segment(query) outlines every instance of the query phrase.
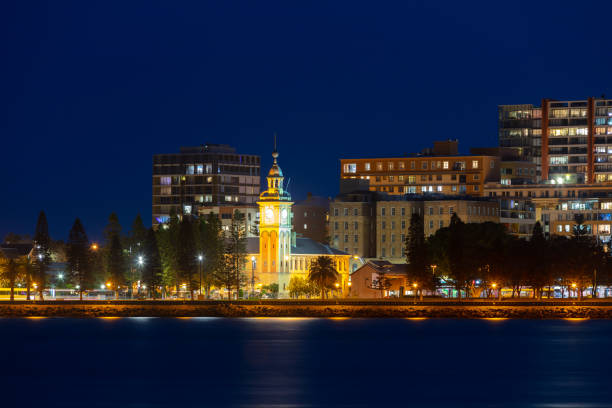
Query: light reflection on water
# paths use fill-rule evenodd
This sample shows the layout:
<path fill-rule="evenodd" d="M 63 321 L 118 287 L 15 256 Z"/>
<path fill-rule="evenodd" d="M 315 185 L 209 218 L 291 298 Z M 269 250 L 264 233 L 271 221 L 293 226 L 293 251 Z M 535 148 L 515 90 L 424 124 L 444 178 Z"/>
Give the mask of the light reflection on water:
<path fill-rule="evenodd" d="M 0 364 L 12 370 L 0 370 L 0 390 L 12 390 L 4 395 L 3 404 L 19 403 L 18 396 L 28 395 L 28 402 L 49 406 L 80 407 L 85 400 L 89 406 L 217 407 L 230 406 L 257 407 L 357 407 L 404 406 L 409 402 L 416 406 L 449 407 L 463 406 L 480 407 L 589 407 L 612 406 L 610 365 L 612 361 L 612 321 L 596 320 L 430 319 L 426 318 L 390 319 L 236 318 L 120 318 L 107 325 L 105 319 L 25 319 L 0 319 L 0 345 L 3 350 L 27 350 L 27 353 L 0 353 Z M 67 395 L 71 398 L 47 398 Z"/>

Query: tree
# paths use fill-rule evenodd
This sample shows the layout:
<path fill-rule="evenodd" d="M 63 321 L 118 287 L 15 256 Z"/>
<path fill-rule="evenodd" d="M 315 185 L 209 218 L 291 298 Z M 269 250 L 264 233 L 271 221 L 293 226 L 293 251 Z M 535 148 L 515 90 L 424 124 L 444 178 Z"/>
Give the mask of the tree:
<path fill-rule="evenodd" d="M 37 269 L 32 261 L 32 259 L 28 256 L 21 264 L 22 275 L 25 281 L 26 287 L 26 300 L 31 300 L 31 290 L 37 271 Z"/>
<path fill-rule="evenodd" d="M 68 273 L 70 278 L 77 286 L 80 296 L 80 300 L 82 300 L 84 290 L 90 287 L 91 282 L 90 255 L 89 241 L 80 220 L 77 217 L 69 233 L 69 238 L 67 244 L 67 254 L 69 270 Z"/>
<path fill-rule="evenodd" d="M 147 288 L 152 298 L 155 299 L 157 292 L 157 287 L 161 285 L 163 276 L 159 250 L 155 232 L 152 228 L 147 231 L 147 234 L 143 242 L 143 250 L 146 261 L 143 267 L 142 274 L 142 279 Z"/>
<path fill-rule="evenodd" d="M 227 239 L 226 254 L 227 273 L 229 274 L 229 279 L 225 281 L 227 289 L 231 292 L 232 287 L 236 286 L 236 297 L 238 297 L 241 285 L 245 281 L 245 277 L 243 273 L 247 260 L 246 241 L 245 216 L 237 209 L 233 215 Z"/>
<path fill-rule="evenodd" d="M 205 290 L 207 300 L 210 296 L 210 292 L 211 286 L 215 284 L 215 277 L 221 275 L 225 266 L 225 244 L 221 221 L 215 214 L 209 213 L 206 219 L 202 218 L 199 224 L 199 247 L 203 257 L 202 272 L 202 284 Z"/>
<path fill-rule="evenodd" d="M 380 297 L 383 298 L 384 296 L 384 291 L 389 289 L 391 287 L 391 283 L 390 279 L 386 275 L 386 274 L 382 269 L 376 273 L 376 279 L 373 279 L 369 287 L 369 288 L 380 291 Z"/>
<path fill-rule="evenodd" d="M 109 245 L 113 236 L 121 236 L 122 228 L 118 218 L 117 214 L 113 212 L 109 217 L 107 226 L 105 227 L 104 234 L 106 245 Z"/>
<path fill-rule="evenodd" d="M 325 256 L 319 256 L 310 262 L 308 276 L 308 280 L 314 284 L 321 293 L 321 298 L 325 298 L 327 291 L 334 288 L 336 283 L 340 280 L 340 275 L 336 269 L 334 261 L 331 257 Z"/>
<path fill-rule="evenodd" d="M 19 276 L 19 266 L 17 261 L 13 258 L 2 258 L 0 261 L 0 278 L 6 282 L 7 282 L 10 289 L 10 301 L 14 301 L 14 288 L 17 280 Z"/>
<path fill-rule="evenodd" d="M 467 287 L 470 276 L 470 272 L 468 267 L 466 264 L 466 257 L 464 256 L 464 252 L 466 243 L 465 236 L 465 225 L 455 213 L 452 214 L 449 227 L 449 267 L 451 276 L 453 279 L 455 287 L 458 293 L 458 297 L 461 298 L 461 291 Z"/>
<path fill-rule="evenodd" d="M 301 296 L 305 296 L 309 298 L 319 292 L 313 283 L 302 277 L 294 275 L 295 276 L 291 276 L 288 288 L 289 293 L 290 297 L 295 298 L 300 298 Z"/>
<path fill-rule="evenodd" d="M 45 213 L 41 211 L 38 218 L 35 235 L 33 240 L 36 269 L 36 279 L 38 287 L 40 300 L 44 300 L 44 291 L 47 285 L 47 273 L 50 260 L 50 239 L 48 231 L 48 225 Z"/>
<path fill-rule="evenodd" d="M 431 272 L 431 265 L 428 248 L 424 234 L 424 222 L 423 218 L 420 214 L 414 213 L 411 217 L 409 230 L 406 239 L 406 256 L 408 263 L 408 270 L 409 274 L 408 278 L 416 283 L 422 299 L 422 289 L 435 290 L 435 283 L 434 278 Z"/>
<path fill-rule="evenodd" d="M 125 261 L 122 247 L 119 235 L 112 235 L 110 238 L 110 242 L 107 249 L 107 268 L 109 279 L 111 286 L 115 291 L 116 298 L 118 298 L 120 286 L 125 284 Z"/>
<path fill-rule="evenodd" d="M 196 248 L 192 225 L 189 217 L 183 217 L 179 225 L 178 237 L 176 251 L 177 275 L 181 283 L 186 285 L 186 286 L 190 292 L 190 296 L 193 301 L 194 297 L 194 291 L 197 285 L 194 277 L 196 270 Z"/>
<path fill-rule="evenodd" d="M 175 286 L 178 295 L 178 289 L 179 282 L 177 274 L 177 247 L 180 222 L 175 211 L 171 209 L 169 221 L 161 225 L 157 233 L 156 237 L 158 245 L 162 267 L 162 285 L 163 291 L 162 296 L 165 297 L 166 286 Z"/>

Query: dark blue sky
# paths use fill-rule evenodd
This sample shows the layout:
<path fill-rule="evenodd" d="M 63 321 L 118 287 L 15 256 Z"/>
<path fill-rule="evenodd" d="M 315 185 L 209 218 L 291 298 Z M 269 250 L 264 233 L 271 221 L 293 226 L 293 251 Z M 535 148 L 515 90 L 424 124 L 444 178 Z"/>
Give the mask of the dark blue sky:
<path fill-rule="evenodd" d="M 4 181 L 0 202 L 0 238 L 8 232 L 33 233 L 39 209 L 46 210 L 53 238 L 65 239 L 74 218 L 80 216 L 91 238 L 99 239 L 109 213 L 116 210 L 125 229 L 138 212 L 150 224 L 152 154 L 177 151 L 181 145 L 198 145 L 206 142 L 234 144 L 240 152 L 262 155 L 264 173 L 269 167 L 273 131 L 279 132 L 280 165 L 292 181 L 292 195 L 300 199 L 309 191 L 323 196 L 337 194 L 339 158 L 399 154 L 427 148 L 434 139 L 459 138 L 462 152 L 474 145 L 496 145 L 496 105 L 539 102 L 541 98 L 580 98 L 612 93 L 611 3 L 607 2 L 496 2 L 414 1 L 396 2 L 180 1 L 56 1 L 41 3 L 8 0 L 0 3 L 0 130 L 2 151 L 0 168 Z"/>

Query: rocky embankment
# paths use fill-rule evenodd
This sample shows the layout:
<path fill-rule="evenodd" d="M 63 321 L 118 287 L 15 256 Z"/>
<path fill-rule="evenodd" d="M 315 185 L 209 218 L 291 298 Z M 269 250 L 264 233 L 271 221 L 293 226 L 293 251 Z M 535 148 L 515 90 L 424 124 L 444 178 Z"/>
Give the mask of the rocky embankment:
<path fill-rule="evenodd" d="M 195 304 L 166 302 L 157 304 L 150 303 L 140 304 L 133 302 L 129 304 L 113 303 L 64 304 L 60 302 L 28 303 L 2 303 L 0 305 L 0 316 L 5 317 L 200 317 L 208 316 L 213 317 L 335 317 L 386 318 L 511 318 L 534 319 L 571 318 L 587 318 L 612 319 L 612 306 L 580 305 L 501 305 L 455 305 L 451 306 L 435 305 L 387 305 L 375 304 L 369 305 L 319 304 L 307 305 L 301 304 L 289 305 L 222 303 L 205 304 L 199 303 Z"/>

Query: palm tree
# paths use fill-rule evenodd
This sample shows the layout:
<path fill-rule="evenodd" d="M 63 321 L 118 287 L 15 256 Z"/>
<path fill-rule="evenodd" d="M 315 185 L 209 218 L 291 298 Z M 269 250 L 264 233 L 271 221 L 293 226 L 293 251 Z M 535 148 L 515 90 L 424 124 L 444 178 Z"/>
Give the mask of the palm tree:
<path fill-rule="evenodd" d="M 324 298 L 328 289 L 333 289 L 336 282 L 340 281 L 340 276 L 335 267 L 333 259 L 327 256 L 319 256 L 311 262 L 309 269 L 308 280 L 316 285 L 316 286 L 321 292 L 321 298 Z"/>
<path fill-rule="evenodd" d="M 20 267 L 23 273 L 23 278 L 25 278 L 26 286 L 26 300 L 31 300 L 31 289 L 33 281 L 36 271 L 33 263 L 31 258 L 27 257 L 20 263 Z"/>
<path fill-rule="evenodd" d="M 0 275 L 4 280 L 8 282 L 10 289 L 10 301 L 14 301 L 14 289 L 19 273 L 18 263 L 12 258 L 5 258 L 0 261 Z"/>

